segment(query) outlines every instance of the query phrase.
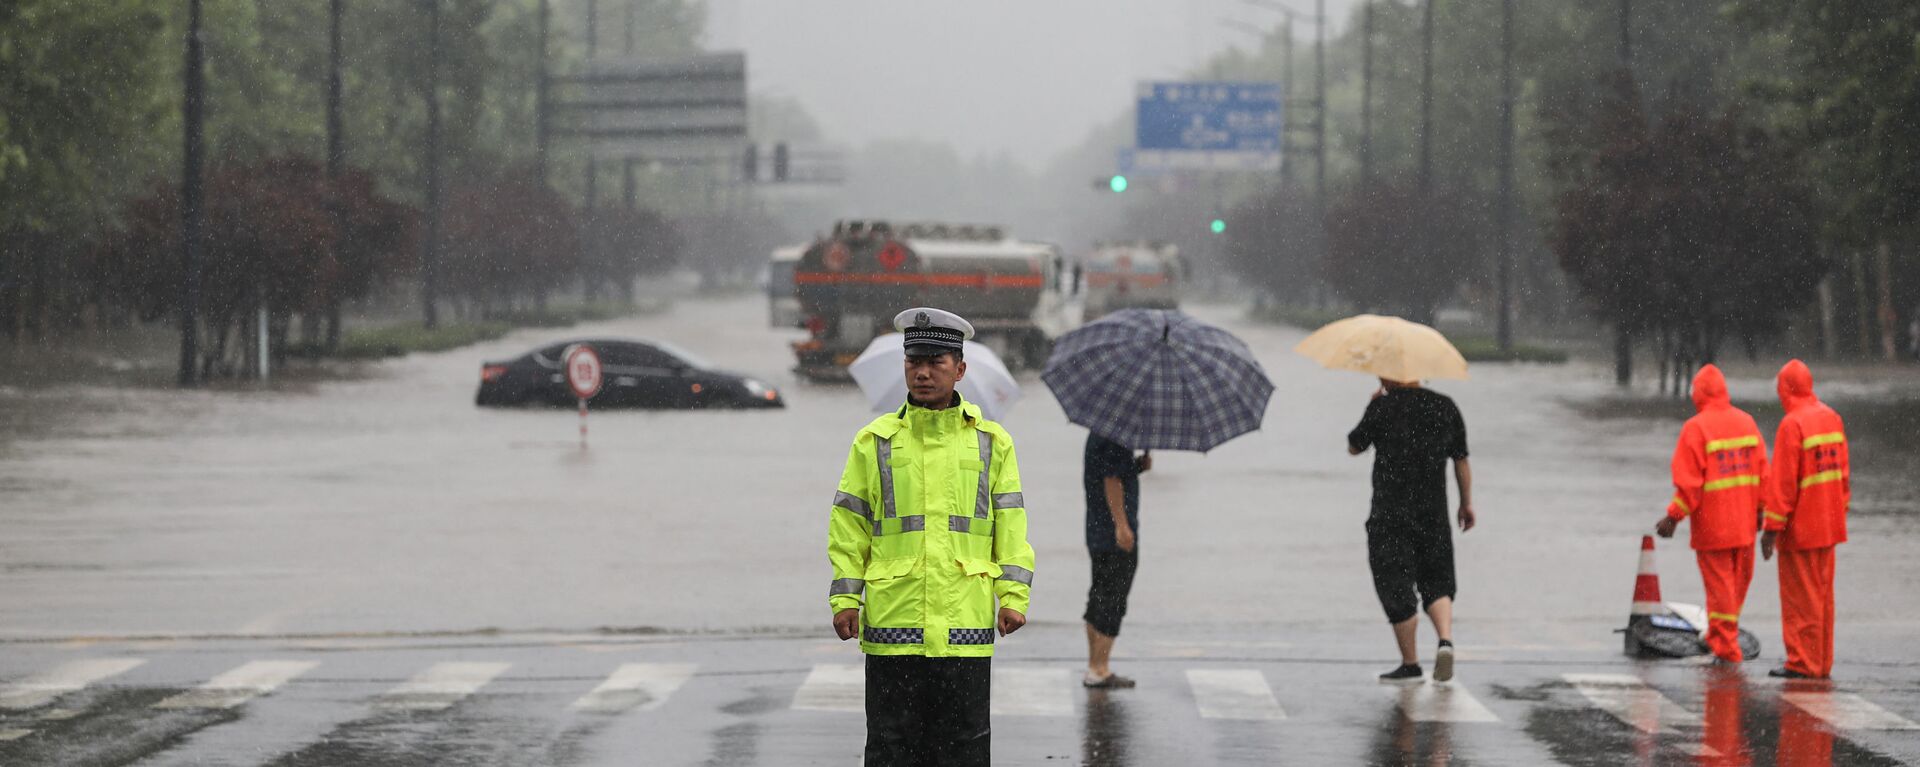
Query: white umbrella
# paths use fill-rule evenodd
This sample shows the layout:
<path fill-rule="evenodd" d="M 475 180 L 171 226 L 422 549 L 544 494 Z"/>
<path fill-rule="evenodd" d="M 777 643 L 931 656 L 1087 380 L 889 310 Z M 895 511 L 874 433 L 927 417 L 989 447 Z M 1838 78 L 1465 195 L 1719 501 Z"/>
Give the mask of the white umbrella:
<path fill-rule="evenodd" d="M 874 412 L 897 410 L 908 399 L 903 367 L 903 334 L 893 333 L 877 337 L 849 367 L 849 372 L 867 397 Z M 979 406 L 989 420 L 999 420 L 1022 396 L 1020 387 L 997 354 L 988 346 L 968 340 L 964 346 L 964 356 L 968 367 L 966 374 L 956 387 L 964 399 Z"/>

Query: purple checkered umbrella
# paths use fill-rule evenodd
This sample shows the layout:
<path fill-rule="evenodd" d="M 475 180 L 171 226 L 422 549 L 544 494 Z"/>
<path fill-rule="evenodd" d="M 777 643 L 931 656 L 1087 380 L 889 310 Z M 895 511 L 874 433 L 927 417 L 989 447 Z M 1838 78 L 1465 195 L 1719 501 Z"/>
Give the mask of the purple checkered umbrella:
<path fill-rule="evenodd" d="M 1042 377 L 1072 421 L 1131 448 L 1206 451 L 1259 427 L 1274 387 L 1246 344 L 1227 332 L 1174 310 L 1128 309 L 1113 313 L 1062 336 L 1057 342 Z"/>

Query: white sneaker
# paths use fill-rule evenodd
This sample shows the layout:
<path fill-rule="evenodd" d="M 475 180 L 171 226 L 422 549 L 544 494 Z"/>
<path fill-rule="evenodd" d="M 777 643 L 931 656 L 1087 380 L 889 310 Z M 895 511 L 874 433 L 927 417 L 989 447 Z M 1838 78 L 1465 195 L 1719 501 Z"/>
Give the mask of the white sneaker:
<path fill-rule="evenodd" d="M 1439 647 L 1436 655 L 1435 666 L 1432 678 L 1437 682 L 1449 682 L 1453 679 L 1454 649 L 1451 645 L 1444 645 Z"/>

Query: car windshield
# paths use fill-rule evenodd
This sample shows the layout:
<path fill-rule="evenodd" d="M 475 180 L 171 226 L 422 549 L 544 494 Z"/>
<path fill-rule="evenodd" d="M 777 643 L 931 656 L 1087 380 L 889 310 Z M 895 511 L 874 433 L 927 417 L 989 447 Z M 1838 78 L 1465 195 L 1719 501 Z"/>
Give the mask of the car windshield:
<path fill-rule="evenodd" d="M 704 358 L 669 342 L 653 342 L 654 346 L 661 351 L 680 360 L 691 367 L 699 369 L 710 369 L 714 367 L 711 363 Z"/>

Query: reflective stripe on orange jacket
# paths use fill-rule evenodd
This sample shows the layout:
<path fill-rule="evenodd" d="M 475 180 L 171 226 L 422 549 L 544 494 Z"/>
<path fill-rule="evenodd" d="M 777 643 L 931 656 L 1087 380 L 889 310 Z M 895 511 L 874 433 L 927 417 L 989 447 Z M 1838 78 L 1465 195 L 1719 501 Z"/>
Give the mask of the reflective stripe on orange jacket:
<path fill-rule="evenodd" d="M 1670 467 L 1676 494 L 1668 506 L 1669 517 L 1690 519 L 1692 549 L 1706 550 L 1754 546 L 1767 462 L 1764 443 L 1754 419 L 1731 404 L 1724 377 L 1715 365 L 1705 365 L 1693 381 L 1693 400 L 1698 413 L 1684 424 Z"/>
<path fill-rule="evenodd" d="M 1781 532 L 1779 547 L 1794 550 L 1829 547 L 1846 541 L 1846 515 L 1850 501 L 1850 454 L 1841 417 L 1814 396 L 1811 372 L 1800 360 L 1792 360 L 1780 372 L 1776 382 L 1785 415 L 1776 434 L 1773 458 L 1766 485 L 1764 529 Z"/>

